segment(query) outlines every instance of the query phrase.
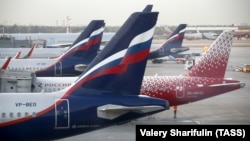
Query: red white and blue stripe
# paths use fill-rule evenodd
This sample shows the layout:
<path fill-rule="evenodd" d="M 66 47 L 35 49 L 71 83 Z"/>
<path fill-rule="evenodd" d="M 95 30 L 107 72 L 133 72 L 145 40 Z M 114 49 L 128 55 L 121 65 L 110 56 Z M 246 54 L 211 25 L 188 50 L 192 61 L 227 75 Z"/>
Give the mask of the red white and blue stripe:
<path fill-rule="evenodd" d="M 170 36 L 163 45 L 158 48 L 151 51 L 149 55 L 148 59 L 153 59 L 168 56 L 173 54 L 182 52 L 188 50 L 189 48 L 181 46 L 184 38 L 185 30 L 187 24 L 180 24 Z M 173 52 L 172 53 L 172 49 L 176 49 L 178 51 Z"/>

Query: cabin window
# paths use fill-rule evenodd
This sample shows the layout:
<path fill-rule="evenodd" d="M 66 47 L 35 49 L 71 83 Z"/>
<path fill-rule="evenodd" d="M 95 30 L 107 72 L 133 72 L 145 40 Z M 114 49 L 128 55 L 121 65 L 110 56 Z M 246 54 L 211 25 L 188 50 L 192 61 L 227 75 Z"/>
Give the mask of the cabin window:
<path fill-rule="evenodd" d="M 28 112 L 25 112 L 25 116 L 28 116 L 29 115 Z"/>
<path fill-rule="evenodd" d="M 9 117 L 11 117 L 12 119 L 13 115 L 13 114 L 12 111 L 9 115 Z"/>
<path fill-rule="evenodd" d="M 2 118 L 5 118 L 6 117 L 6 113 L 2 113 Z"/>
<path fill-rule="evenodd" d="M 21 113 L 19 111 L 17 114 L 17 117 L 21 117 Z"/>

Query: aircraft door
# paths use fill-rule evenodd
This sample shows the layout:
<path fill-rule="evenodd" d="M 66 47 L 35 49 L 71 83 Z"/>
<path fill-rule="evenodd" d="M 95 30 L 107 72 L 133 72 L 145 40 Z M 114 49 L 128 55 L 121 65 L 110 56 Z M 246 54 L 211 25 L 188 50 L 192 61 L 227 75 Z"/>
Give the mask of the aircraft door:
<path fill-rule="evenodd" d="M 58 129 L 62 129 L 69 128 L 69 123 L 70 119 L 68 118 L 70 118 L 69 113 L 69 103 L 68 99 L 57 99 L 55 102 L 55 128 Z"/>
<path fill-rule="evenodd" d="M 179 80 L 178 82 L 177 80 L 176 87 L 176 97 L 179 98 L 184 98 L 185 91 L 184 82 L 183 81 L 185 80 Z"/>
<path fill-rule="evenodd" d="M 57 62 L 54 66 L 54 70 L 55 74 L 54 72 L 55 76 L 62 76 L 62 63 L 61 62 Z"/>

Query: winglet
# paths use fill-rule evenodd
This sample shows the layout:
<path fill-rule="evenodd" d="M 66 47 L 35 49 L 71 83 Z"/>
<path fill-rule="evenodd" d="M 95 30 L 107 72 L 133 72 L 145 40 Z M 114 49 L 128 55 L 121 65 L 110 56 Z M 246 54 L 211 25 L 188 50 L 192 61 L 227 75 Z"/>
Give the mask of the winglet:
<path fill-rule="evenodd" d="M 220 78 L 224 78 L 230 54 L 232 44 L 233 40 L 233 31 L 223 31 L 217 38 L 210 46 L 208 50 L 200 59 L 198 63 L 194 65 L 190 71 L 185 75 L 190 76 L 205 77 L 209 77 L 214 78 L 212 77 Z"/>

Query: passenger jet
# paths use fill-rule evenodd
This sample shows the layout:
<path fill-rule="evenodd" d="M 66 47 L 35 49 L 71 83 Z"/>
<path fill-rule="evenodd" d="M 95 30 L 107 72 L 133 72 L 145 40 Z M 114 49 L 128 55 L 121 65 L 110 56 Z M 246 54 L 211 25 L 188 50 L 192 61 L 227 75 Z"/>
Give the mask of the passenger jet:
<path fill-rule="evenodd" d="M 7 141 L 12 140 L 26 140 L 49 140 L 58 139 L 92 131 L 114 125 L 123 123 L 168 109 L 168 102 L 161 99 L 139 95 L 141 85 L 144 73 L 156 23 L 159 12 L 136 12 L 130 16 L 121 28 L 105 47 L 78 78 L 68 87 L 60 91 L 49 93 L 1 93 L 0 96 L 0 132 L 1 140 Z"/>
<path fill-rule="evenodd" d="M 50 59 L 52 60 L 44 59 L 27 59 L 25 60 L 20 60 L 12 62 L 10 63 L 17 63 L 21 64 L 27 60 L 27 62 L 32 60 L 32 62 L 43 61 L 44 63 L 40 63 L 40 65 L 36 65 L 30 66 L 29 64 L 23 65 L 10 65 L 9 68 L 11 70 L 19 70 L 30 71 L 36 70 L 36 74 L 38 76 L 46 77 L 47 76 L 76 76 L 80 74 L 86 68 L 88 64 L 86 61 L 81 63 L 80 62 L 81 59 L 68 61 L 68 62 L 62 60 L 61 62 L 54 63 L 51 66 L 43 68 L 43 64 L 47 66 L 45 62 L 50 63 L 48 62 L 53 62 L 57 59 Z M 157 63 L 161 62 L 161 58 L 164 57 L 175 54 L 183 52 L 189 50 L 189 48 L 187 47 L 183 47 L 182 44 L 186 26 L 186 24 L 180 24 L 176 29 L 170 36 L 163 45 L 159 46 L 155 45 L 151 45 L 150 52 L 148 59 L 153 60 L 153 62 L 157 62 Z M 97 51 L 93 52 L 88 51 L 83 57 L 93 54 L 92 59 L 95 54 L 96 56 L 97 52 Z M 79 41 L 80 36 L 74 43 L 76 46 Z M 143 10 L 146 11 L 150 11 L 152 10 L 147 7 Z M 35 68 L 39 69 L 41 66 L 41 70 L 37 70 Z M 87 61 L 90 62 L 90 59 Z M 3 58 L 2 61 L 3 63 Z"/>
<path fill-rule="evenodd" d="M 144 76 L 140 92 L 142 96 L 143 95 L 165 99 L 169 102 L 170 106 L 186 104 L 187 103 L 197 101 L 228 92 L 239 89 L 245 86 L 245 83 L 240 82 L 239 80 L 235 80 L 224 78 L 230 54 L 233 37 L 233 33 L 228 31 L 221 34 L 211 45 L 206 53 L 201 58 L 198 64 L 197 64 L 186 74 L 182 76 Z M 71 85 L 78 77 L 58 77 L 54 78 L 48 77 L 36 77 L 32 91 L 37 92 L 45 91 L 46 92 L 57 91 L 65 88 Z M 170 67 L 165 69 L 171 69 Z"/>
<path fill-rule="evenodd" d="M 82 72 L 98 53 L 100 46 L 105 24 L 103 20 L 92 20 L 87 27 L 75 41 L 73 44 L 73 46 L 69 48 L 66 52 L 59 57 L 54 59 L 19 59 L 11 60 L 11 61 L 8 67 L 8 70 L 20 70 L 34 72 L 38 76 L 71 76 L 80 75 Z M 5 60 L 6 59 L 0 59 L 0 65 L 2 65 Z"/>

